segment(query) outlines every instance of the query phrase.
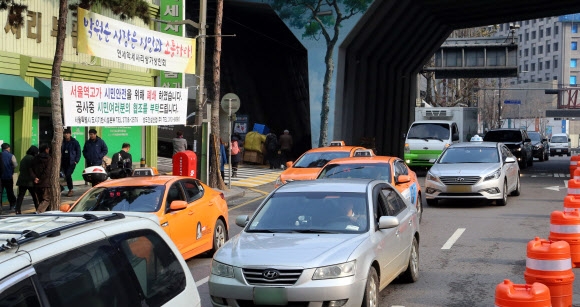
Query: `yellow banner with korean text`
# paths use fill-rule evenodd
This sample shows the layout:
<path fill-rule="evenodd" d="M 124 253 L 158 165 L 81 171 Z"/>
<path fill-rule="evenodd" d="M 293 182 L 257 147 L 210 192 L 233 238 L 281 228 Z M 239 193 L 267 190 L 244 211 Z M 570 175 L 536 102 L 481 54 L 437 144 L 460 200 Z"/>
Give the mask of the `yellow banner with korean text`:
<path fill-rule="evenodd" d="M 195 39 L 176 36 L 146 29 L 88 11 L 78 7 L 78 44 L 77 48 L 79 52 L 115 61 L 147 68 L 173 72 L 195 74 L 196 50 L 196 43 Z"/>

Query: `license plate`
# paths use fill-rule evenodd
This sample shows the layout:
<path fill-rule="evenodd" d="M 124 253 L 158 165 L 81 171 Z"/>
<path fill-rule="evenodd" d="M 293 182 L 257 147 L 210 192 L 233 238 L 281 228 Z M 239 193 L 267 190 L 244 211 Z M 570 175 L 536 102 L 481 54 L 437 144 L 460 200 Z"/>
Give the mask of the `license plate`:
<path fill-rule="evenodd" d="M 471 186 L 461 185 L 454 185 L 452 186 L 448 186 L 447 189 L 448 192 L 457 193 L 464 193 L 471 192 Z"/>
<path fill-rule="evenodd" d="M 255 287 L 253 290 L 253 300 L 255 305 L 276 306 L 280 306 L 287 305 L 288 302 L 287 297 L 287 293 L 285 288 L 263 287 Z"/>
<path fill-rule="evenodd" d="M 556 152 L 561 152 L 561 149 L 556 149 Z"/>

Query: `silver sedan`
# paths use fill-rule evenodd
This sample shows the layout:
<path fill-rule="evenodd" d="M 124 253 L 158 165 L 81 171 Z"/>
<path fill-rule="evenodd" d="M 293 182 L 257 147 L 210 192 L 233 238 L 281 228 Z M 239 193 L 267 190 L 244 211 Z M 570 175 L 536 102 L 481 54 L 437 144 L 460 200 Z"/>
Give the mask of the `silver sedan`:
<path fill-rule="evenodd" d="M 484 199 L 495 200 L 497 205 L 503 206 L 507 204 L 508 194 L 516 196 L 520 194 L 521 188 L 519 176 L 520 170 L 516 159 L 508 148 L 503 143 L 487 142 L 454 143 L 444 151 L 428 172 L 425 181 L 425 192 L 427 203 L 435 206 L 440 199 Z"/>
<path fill-rule="evenodd" d="M 306 306 L 378 306 L 379 292 L 397 277 L 406 282 L 415 282 L 419 275 L 419 223 L 416 209 L 391 185 L 383 181 L 364 179 L 320 179 L 315 181 L 297 181 L 283 186 L 272 192 L 259 207 L 251 218 L 247 216 L 237 216 L 236 223 L 245 228 L 216 252 L 212 260 L 209 290 L 213 306 L 295 305 Z"/>

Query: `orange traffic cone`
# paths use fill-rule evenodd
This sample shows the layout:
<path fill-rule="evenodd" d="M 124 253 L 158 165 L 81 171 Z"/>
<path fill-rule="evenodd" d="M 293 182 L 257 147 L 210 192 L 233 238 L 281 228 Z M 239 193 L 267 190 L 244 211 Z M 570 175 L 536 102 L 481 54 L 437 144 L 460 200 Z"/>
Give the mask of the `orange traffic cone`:
<path fill-rule="evenodd" d="M 572 271 L 572 263 L 570 253 L 570 247 L 568 243 L 564 241 L 558 241 L 554 242 L 537 237 L 528 243 L 527 248 L 526 269 L 524 273 L 526 284 L 541 283 L 547 286 L 550 290 L 551 302 L 553 307 L 571 307 L 573 300 L 573 288 L 574 274 Z"/>
<path fill-rule="evenodd" d="M 552 211 L 550 218 L 550 231 L 549 240 L 554 241 L 565 241 L 569 244 L 570 248 L 571 259 L 574 267 L 580 267 L 580 211 L 573 209 L 576 211 L 569 211 L 565 212 L 561 211 Z"/>
<path fill-rule="evenodd" d="M 580 195 L 567 195 L 564 199 L 564 210 L 565 212 L 572 211 L 580 210 Z"/>
<path fill-rule="evenodd" d="M 570 161 L 569 168 L 570 174 L 570 178 L 573 179 L 575 174 L 574 173 L 576 169 L 579 165 L 580 159 L 580 155 L 573 155 L 575 156 L 571 156 Z"/>
<path fill-rule="evenodd" d="M 545 285 L 540 283 L 526 284 L 515 284 L 507 279 L 496 286 L 495 297 L 495 307 L 552 307 L 549 288 Z"/>

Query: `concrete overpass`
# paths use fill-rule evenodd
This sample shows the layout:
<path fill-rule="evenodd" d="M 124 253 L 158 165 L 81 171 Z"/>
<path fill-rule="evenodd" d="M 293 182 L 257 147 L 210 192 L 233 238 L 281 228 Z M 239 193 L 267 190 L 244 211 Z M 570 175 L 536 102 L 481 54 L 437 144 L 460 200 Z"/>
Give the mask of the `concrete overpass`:
<path fill-rule="evenodd" d="M 580 12 L 580 1 L 576 0 L 401 0 L 394 1 L 376 0 L 340 46 L 337 70 L 337 86 L 335 116 L 335 137 L 342 137 L 348 144 L 359 144 L 362 137 L 374 137 L 379 154 L 403 156 L 403 136 L 412 120 L 416 98 L 417 74 L 426 62 L 442 44 L 453 30 L 486 25 L 575 13 Z"/>

